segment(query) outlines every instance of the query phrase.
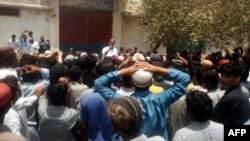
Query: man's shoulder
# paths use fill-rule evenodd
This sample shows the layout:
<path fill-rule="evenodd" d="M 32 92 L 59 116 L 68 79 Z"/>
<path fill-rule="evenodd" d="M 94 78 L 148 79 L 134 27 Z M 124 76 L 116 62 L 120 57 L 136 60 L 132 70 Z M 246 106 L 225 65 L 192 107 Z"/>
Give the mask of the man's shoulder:
<path fill-rule="evenodd" d="M 109 49 L 109 46 L 105 46 L 104 48 L 103 46 L 103 50 L 105 50 Z"/>
<path fill-rule="evenodd" d="M 163 137 L 159 136 L 154 136 L 149 138 L 148 137 L 147 141 L 165 141 L 165 139 Z"/>

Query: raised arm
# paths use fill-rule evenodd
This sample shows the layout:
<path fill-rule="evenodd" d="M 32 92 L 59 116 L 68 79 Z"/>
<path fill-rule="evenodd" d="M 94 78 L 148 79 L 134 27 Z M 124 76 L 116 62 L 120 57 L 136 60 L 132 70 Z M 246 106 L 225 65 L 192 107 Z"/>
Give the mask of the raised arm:
<path fill-rule="evenodd" d="M 174 102 L 184 94 L 187 86 L 190 80 L 190 79 L 189 75 L 181 71 L 171 68 L 167 69 L 167 68 L 158 67 L 145 62 L 139 64 L 144 67 L 142 68 L 153 73 L 161 73 L 173 79 L 174 83 L 174 85 L 167 89 L 163 92 L 159 94 L 155 95 L 161 102 L 165 107 L 169 106 L 170 104 Z"/>
<path fill-rule="evenodd" d="M 118 98 L 122 96 L 112 89 L 111 88 L 111 84 L 114 83 L 119 82 L 121 81 L 120 77 L 123 75 L 130 75 L 136 71 L 137 69 L 138 71 L 138 65 L 136 64 L 132 66 L 128 68 L 127 68 L 117 71 L 111 72 L 102 76 L 95 80 L 94 85 L 95 89 L 101 94 L 103 98 L 107 101 L 113 98 Z"/>

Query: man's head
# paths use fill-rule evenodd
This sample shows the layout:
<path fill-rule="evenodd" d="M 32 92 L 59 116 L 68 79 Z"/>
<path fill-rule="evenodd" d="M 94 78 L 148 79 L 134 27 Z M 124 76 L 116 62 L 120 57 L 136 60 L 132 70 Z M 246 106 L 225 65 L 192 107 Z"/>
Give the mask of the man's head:
<path fill-rule="evenodd" d="M 22 37 L 25 42 L 27 39 L 27 35 L 25 34 L 23 34 Z"/>
<path fill-rule="evenodd" d="M 13 48 L 9 47 L 0 47 L 0 68 L 12 68 L 16 67 L 17 63 L 17 57 L 15 52 Z"/>
<path fill-rule="evenodd" d="M 99 63 L 96 67 L 95 70 L 98 77 L 108 73 L 112 71 L 115 71 L 116 69 L 116 67 L 113 61 L 111 60 L 107 60 L 105 59 Z"/>
<path fill-rule="evenodd" d="M 45 41 L 45 37 L 43 36 L 41 36 L 40 39 L 43 43 Z"/>
<path fill-rule="evenodd" d="M 15 33 L 14 35 L 13 33 L 11 37 L 13 42 L 14 40 L 15 42 L 16 37 Z"/>
<path fill-rule="evenodd" d="M 237 62 L 230 62 L 225 64 L 224 64 L 221 69 L 221 85 L 222 89 L 225 89 L 226 90 L 230 88 L 238 86 L 240 84 L 242 69 L 239 63 Z"/>
<path fill-rule="evenodd" d="M 115 41 L 112 37 L 109 42 L 110 47 L 111 46 L 114 46 L 115 42 Z"/>
<path fill-rule="evenodd" d="M 151 72 L 143 70 L 144 69 L 139 69 L 139 70 L 133 73 L 131 77 L 132 77 L 132 82 L 137 92 L 138 91 L 142 91 L 148 89 L 149 87 L 152 83 L 153 74 Z"/>
<path fill-rule="evenodd" d="M 219 80 L 219 76 L 217 72 L 212 70 L 207 70 L 209 71 L 205 71 L 203 74 L 202 81 L 202 86 L 209 90 L 217 89 L 218 88 Z"/>
<path fill-rule="evenodd" d="M 36 57 L 29 54 L 24 54 L 21 58 L 19 62 L 19 67 L 24 67 L 26 65 L 30 65 L 35 66 L 37 62 L 37 58 Z M 23 82 L 27 82 L 36 83 L 39 79 L 39 73 L 35 72 L 36 73 L 25 73 L 25 71 L 22 75 L 22 80 Z"/>
<path fill-rule="evenodd" d="M 188 93 L 187 92 L 186 98 L 186 102 L 187 110 L 193 120 L 200 122 L 204 122 L 208 120 L 212 112 L 213 108 L 212 101 L 209 96 L 205 93 L 201 91 L 195 90 L 196 91 L 192 91 Z"/>
<path fill-rule="evenodd" d="M 61 106 L 65 104 L 66 97 L 68 93 L 69 87 L 65 83 L 57 81 L 57 82 L 54 83 L 49 86 L 47 91 L 48 97 L 48 99 L 50 103 L 51 104 L 55 106 Z"/>
<path fill-rule="evenodd" d="M 11 90 L 9 86 L 7 84 L 0 82 L 0 109 L 2 113 L 2 110 L 9 106 L 11 103 Z"/>
<path fill-rule="evenodd" d="M 165 75 L 161 73 L 154 73 L 153 76 L 154 81 L 161 82 L 163 82 L 165 79 Z M 160 61 L 156 61 L 152 62 L 153 65 L 158 66 L 164 68 L 165 68 L 165 66 L 164 62 Z"/>
<path fill-rule="evenodd" d="M 114 127 L 117 134 L 129 137 L 135 137 L 140 132 L 142 117 L 142 110 L 139 103 L 134 99 L 131 97 L 123 97 L 121 98 L 109 100 L 107 108 L 112 121 Z"/>
<path fill-rule="evenodd" d="M 57 65 L 53 65 L 50 69 L 50 74 L 48 75 L 50 75 L 49 79 L 50 77 L 50 82 L 51 84 L 58 81 L 60 77 L 67 77 L 68 75 L 68 67 L 64 65 L 60 64 L 55 64 Z"/>
<path fill-rule="evenodd" d="M 11 101 L 14 103 L 18 100 L 21 95 L 21 88 L 19 82 L 18 84 L 18 80 L 16 76 L 10 74 L 8 75 L 2 79 L 1 78 L 0 82 L 4 83 L 8 85 L 11 91 Z"/>
<path fill-rule="evenodd" d="M 32 45 L 34 43 L 34 39 L 32 38 L 30 38 L 29 41 Z"/>
<path fill-rule="evenodd" d="M 69 71 L 69 75 L 70 81 L 74 82 L 79 81 L 77 82 L 81 81 L 83 72 L 82 72 L 81 68 L 75 65 L 71 66 L 73 67 L 70 67 Z"/>

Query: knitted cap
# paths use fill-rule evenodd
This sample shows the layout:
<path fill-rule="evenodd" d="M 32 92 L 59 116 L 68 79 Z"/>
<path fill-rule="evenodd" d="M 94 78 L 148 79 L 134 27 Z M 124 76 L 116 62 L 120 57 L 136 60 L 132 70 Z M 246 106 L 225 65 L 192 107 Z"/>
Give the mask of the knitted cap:
<path fill-rule="evenodd" d="M 0 83 L 0 108 L 5 108 L 11 101 L 11 91 L 8 85 L 4 83 Z"/>
<path fill-rule="evenodd" d="M 135 86 L 142 88 L 146 87 L 150 85 L 152 81 L 152 76 L 154 75 L 150 72 L 142 70 L 144 69 L 139 69 L 139 70 L 132 74 L 132 81 Z"/>

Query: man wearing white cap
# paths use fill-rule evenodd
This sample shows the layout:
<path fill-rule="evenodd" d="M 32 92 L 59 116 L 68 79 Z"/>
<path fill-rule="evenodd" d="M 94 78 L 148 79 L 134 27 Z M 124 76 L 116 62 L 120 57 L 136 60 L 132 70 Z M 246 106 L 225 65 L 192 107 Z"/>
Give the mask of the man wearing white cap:
<path fill-rule="evenodd" d="M 146 62 L 139 62 L 134 65 L 128 68 L 122 69 L 118 71 L 111 72 L 105 75 L 100 77 L 96 80 L 94 85 L 96 90 L 103 96 L 105 100 L 109 101 L 110 99 L 117 98 L 121 97 L 121 95 L 117 93 L 110 88 L 111 84 L 119 81 L 121 76 L 128 75 L 132 75 L 132 81 L 135 88 L 135 92 L 131 96 L 138 100 L 141 105 L 143 109 L 143 116 L 141 130 L 147 137 L 157 136 L 156 135 L 164 137 L 168 141 L 167 125 L 166 120 L 166 108 L 171 104 L 177 100 L 183 95 L 188 84 L 190 79 L 189 75 L 183 72 L 173 69 L 168 69 L 152 65 Z M 155 72 L 170 76 L 174 81 L 174 85 L 168 89 L 157 95 L 154 95 L 149 92 L 149 87 L 152 82 L 152 76 Z"/>

